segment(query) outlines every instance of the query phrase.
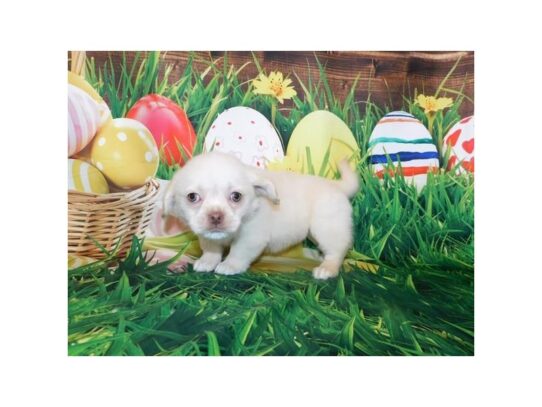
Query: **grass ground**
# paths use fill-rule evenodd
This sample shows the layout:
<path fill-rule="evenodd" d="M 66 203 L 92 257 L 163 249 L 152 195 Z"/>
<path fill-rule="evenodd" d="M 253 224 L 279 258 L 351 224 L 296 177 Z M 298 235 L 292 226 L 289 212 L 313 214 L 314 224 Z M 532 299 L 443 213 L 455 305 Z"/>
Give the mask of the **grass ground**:
<path fill-rule="evenodd" d="M 68 353 L 75 355 L 474 355 L 474 184 L 472 176 L 441 172 L 430 177 L 428 185 L 419 193 L 399 178 L 390 179 L 382 186 L 362 161 L 358 168 L 362 181 L 361 191 L 353 198 L 355 232 L 353 249 L 372 258 L 380 266 L 376 274 L 354 269 L 331 281 L 315 281 L 307 270 L 284 273 L 254 271 L 236 276 L 194 273 L 170 274 L 165 263 L 151 265 L 139 242 L 134 240 L 130 254 L 113 266 L 98 262 L 68 272 Z M 201 151 L 203 138 L 216 115 L 226 108 L 241 105 L 251 106 L 271 118 L 271 103 L 267 98 L 253 94 L 250 83 L 240 83 L 239 73 L 244 67 L 231 67 L 226 60 L 222 69 L 210 62 L 206 71 L 197 72 L 189 61 L 180 80 L 174 83 L 169 80 L 169 69 L 159 74 L 160 56 L 154 52 L 128 66 L 125 61 L 118 76 L 109 64 L 99 70 L 89 63 L 89 79 L 108 101 L 114 117 L 120 117 L 143 95 L 154 92 L 163 94 L 178 102 L 187 112 L 198 134 L 196 153 Z M 326 108 L 341 117 L 351 128 L 365 157 L 368 138 L 377 122 L 392 106 L 375 106 L 370 100 L 356 101 L 353 92 L 343 101 L 336 100 L 325 78 L 325 67 L 320 66 L 320 80 L 303 83 L 290 108 L 279 109 L 275 123 L 286 144 L 295 124 L 310 111 Z M 459 118 L 458 109 L 465 99 L 460 90 L 445 89 L 445 80 L 439 91 L 454 97 L 454 106 L 436 116 L 433 133 L 437 142 Z M 413 95 L 405 95 L 404 104 L 393 108 L 409 111 L 427 124 L 422 111 L 413 102 Z M 170 178 L 175 169 L 161 164 L 158 176 Z"/>

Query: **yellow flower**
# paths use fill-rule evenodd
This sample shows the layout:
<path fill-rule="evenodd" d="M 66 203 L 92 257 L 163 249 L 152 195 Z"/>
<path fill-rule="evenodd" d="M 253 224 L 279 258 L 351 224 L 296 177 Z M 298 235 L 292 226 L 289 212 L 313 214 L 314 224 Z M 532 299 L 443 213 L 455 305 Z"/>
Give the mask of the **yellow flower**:
<path fill-rule="evenodd" d="M 285 99 L 290 99 L 297 94 L 294 88 L 289 86 L 292 82 L 291 79 L 284 79 L 282 72 L 271 72 L 268 77 L 262 73 L 258 78 L 253 80 L 254 90 L 255 94 L 269 95 L 273 96 L 282 104 Z"/>
<path fill-rule="evenodd" d="M 453 100 L 451 98 L 445 97 L 438 98 L 438 99 L 433 96 L 426 96 L 421 94 L 416 98 L 416 103 L 420 105 L 421 108 L 423 108 L 426 115 L 430 113 L 435 113 L 439 111 L 449 107 L 453 104 Z"/>

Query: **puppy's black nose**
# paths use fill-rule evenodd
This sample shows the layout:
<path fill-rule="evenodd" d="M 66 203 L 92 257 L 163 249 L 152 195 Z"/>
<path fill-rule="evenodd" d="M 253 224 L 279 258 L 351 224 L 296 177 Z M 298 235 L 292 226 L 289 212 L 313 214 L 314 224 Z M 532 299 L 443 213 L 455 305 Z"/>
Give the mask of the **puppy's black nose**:
<path fill-rule="evenodd" d="M 209 221 L 213 226 L 217 226 L 221 224 L 223 220 L 224 216 L 223 212 L 217 211 L 216 211 L 208 214 Z"/>

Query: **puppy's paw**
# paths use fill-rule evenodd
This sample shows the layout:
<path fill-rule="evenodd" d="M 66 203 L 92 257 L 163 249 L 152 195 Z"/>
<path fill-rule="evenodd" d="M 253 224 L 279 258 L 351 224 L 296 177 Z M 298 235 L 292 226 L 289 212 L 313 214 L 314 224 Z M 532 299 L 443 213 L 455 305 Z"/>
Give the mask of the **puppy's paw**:
<path fill-rule="evenodd" d="M 193 268 L 196 272 L 210 272 L 214 270 L 221 261 L 221 256 L 213 253 L 213 254 L 209 253 L 205 253 L 194 263 Z"/>
<path fill-rule="evenodd" d="M 334 263 L 324 261 L 321 265 L 313 269 L 313 277 L 317 279 L 325 280 L 331 278 L 337 277 L 339 273 L 339 267 Z"/>
<path fill-rule="evenodd" d="M 233 275 L 242 273 L 246 271 L 246 267 L 242 267 L 230 261 L 227 261 L 227 260 L 222 262 L 216 266 L 215 272 L 218 274 L 229 275 Z"/>

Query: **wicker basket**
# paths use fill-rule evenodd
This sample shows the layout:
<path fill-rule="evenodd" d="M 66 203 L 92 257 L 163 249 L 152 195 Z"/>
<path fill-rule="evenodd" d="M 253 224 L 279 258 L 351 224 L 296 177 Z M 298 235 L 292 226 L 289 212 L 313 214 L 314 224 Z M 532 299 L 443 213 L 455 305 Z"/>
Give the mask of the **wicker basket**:
<path fill-rule="evenodd" d="M 123 191 L 100 195 L 68 190 L 68 254 L 84 256 L 101 259 L 107 256 L 96 242 L 103 246 L 108 252 L 117 248 L 116 254 L 123 256 L 128 250 L 134 236 L 142 237 L 151 220 L 152 212 L 156 203 L 160 183 L 152 179 L 140 188 L 127 192 Z M 71 71 L 85 78 L 86 55 L 84 51 L 71 51 Z"/>
<path fill-rule="evenodd" d="M 129 192 L 118 192 L 100 195 L 72 191 L 68 191 L 68 253 L 100 259 L 106 257 L 105 253 L 97 246 L 93 239 L 97 241 L 109 251 L 113 250 L 118 244 L 118 255 L 124 255 L 130 247 L 133 236 L 142 237 L 151 220 L 152 212 L 155 206 L 159 188 L 159 183 L 152 178 L 144 186 Z"/>

